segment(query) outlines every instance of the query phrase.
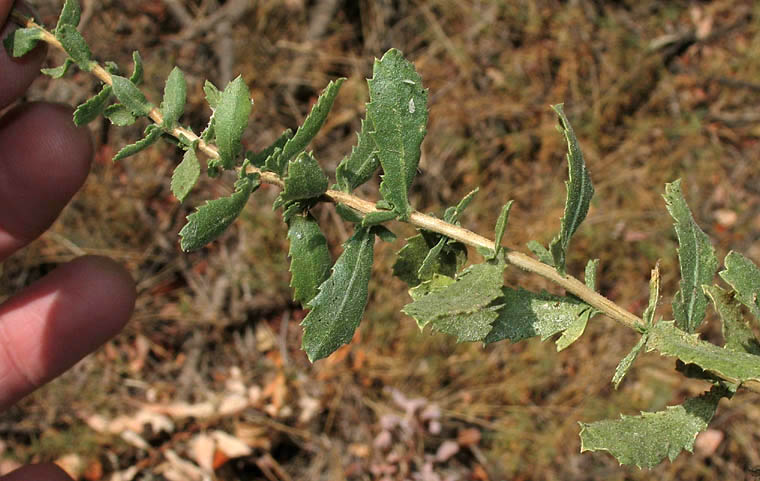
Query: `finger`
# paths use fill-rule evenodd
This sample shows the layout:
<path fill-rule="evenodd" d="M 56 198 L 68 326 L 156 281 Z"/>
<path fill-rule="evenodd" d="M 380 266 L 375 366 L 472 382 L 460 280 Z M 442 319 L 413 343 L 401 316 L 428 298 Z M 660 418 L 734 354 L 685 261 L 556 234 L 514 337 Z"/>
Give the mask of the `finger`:
<path fill-rule="evenodd" d="M 31 83 L 37 76 L 46 54 L 46 47 L 43 43 L 33 50 L 33 51 L 21 58 L 11 58 L 3 47 L 0 47 L 0 109 L 4 108 L 23 94 Z M 6 21 L 14 2 L 10 0 L 0 0 L 0 26 L 4 26 L 0 32 L 0 40 L 4 40 L 10 32 L 18 27 Z"/>
<path fill-rule="evenodd" d="M 83 183 L 88 173 L 92 154 L 92 146 L 88 129 L 73 126 L 70 108 L 57 105 L 40 103 L 20 106 L 13 109 L 0 119 L 0 203 L 3 207 L 0 211 L 0 260 L 38 236 L 49 227 L 66 204 Z"/>
<path fill-rule="evenodd" d="M 52 464 L 41 464 L 25 466 L 14 471 L 5 476 L 0 477 L 0 481 L 73 481 L 58 465 Z"/>
<path fill-rule="evenodd" d="M 0 411 L 35 389 L 63 372 L 118 332 L 128 320 L 134 307 L 135 295 L 134 283 L 127 272 L 112 260 L 101 257 L 90 256 L 77 259 L 60 267 L 0 306 Z"/>

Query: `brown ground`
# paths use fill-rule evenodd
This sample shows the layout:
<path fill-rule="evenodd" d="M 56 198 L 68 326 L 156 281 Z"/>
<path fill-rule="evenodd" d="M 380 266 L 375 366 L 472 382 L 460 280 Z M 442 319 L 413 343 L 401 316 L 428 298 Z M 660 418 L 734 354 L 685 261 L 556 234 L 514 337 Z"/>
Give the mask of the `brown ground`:
<path fill-rule="evenodd" d="M 270 206 L 278 191 L 265 187 L 254 196 L 241 219 L 224 238 L 199 253 L 182 254 L 176 235 L 191 207 L 230 191 L 231 179 L 205 180 L 184 205 L 176 204 L 168 184 L 179 153 L 166 145 L 112 166 L 109 160 L 116 149 L 138 138 L 142 125 L 120 130 L 98 120 L 92 124 L 98 152 L 90 180 L 50 233 L 4 265 L 4 285 L 8 294 L 82 252 L 110 255 L 129 266 L 140 292 L 135 318 L 123 334 L 62 378 L 0 417 L 0 473 L 15 463 L 58 459 L 82 479 L 199 479 L 197 465 L 212 467 L 217 479 L 606 480 L 752 479 L 752 467 L 760 465 L 760 406 L 757 394 L 743 392 L 723 404 L 695 455 L 684 454 L 650 472 L 620 466 L 607 454 L 579 454 L 578 423 L 660 409 L 706 388 L 675 373 L 672 361 L 649 354 L 641 357 L 617 392 L 609 384 L 617 362 L 637 340 L 635 334 L 600 316 L 578 343 L 558 354 L 553 343 L 458 345 L 451 338 L 422 332 L 398 310 L 408 300 L 403 283 L 388 274 L 399 245 L 379 245 L 368 310 L 353 344 L 313 366 L 299 349 L 302 310 L 290 300 L 286 229 Z M 430 123 L 412 203 L 420 210 L 439 212 L 479 185 L 481 193 L 462 220 L 463 226 L 488 235 L 505 200 L 516 199 L 506 240 L 521 251 L 528 240 L 549 241 L 558 228 L 565 194 L 564 143 L 548 105 L 562 101 L 582 144 L 598 195 L 571 248 L 570 271 L 579 275 L 587 258 L 599 257 L 601 292 L 639 315 L 647 302 L 649 270 L 661 258 L 665 297 L 658 314 L 666 318 L 678 278 L 675 237 L 661 197 L 665 183 L 680 177 L 696 220 L 712 238 L 721 257 L 732 247 L 760 262 L 760 171 L 755 166 L 760 154 L 760 8 L 753 1 L 449 1 L 445 0 L 121 1 L 88 1 L 82 30 L 100 60 L 115 60 L 128 71 L 133 50 L 140 50 L 146 63 L 146 92 L 157 100 L 169 71 L 176 63 L 186 72 L 191 100 L 184 120 L 198 131 L 209 117 L 200 90 L 205 77 L 220 85 L 241 72 L 253 92 L 255 113 L 245 139 L 250 149 L 263 148 L 285 128 L 297 126 L 329 79 L 348 77 L 325 129 L 311 147 L 329 173 L 351 148 L 364 108 L 373 58 L 396 46 L 413 60 L 430 92 Z M 96 81 L 79 71 L 62 81 L 39 80 L 30 96 L 77 104 L 97 90 Z M 316 211 L 333 247 L 349 235 L 329 205 Z M 507 282 L 529 288 L 548 287 L 539 279 L 511 270 Z M 55 24 L 59 0 L 35 1 L 47 25 Z M 720 331 L 713 313 L 704 337 L 720 343 Z M 240 445 L 219 443 L 221 432 L 233 436 Z M 360 194 L 377 199 L 377 181 Z M 407 225 L 392 225 L 399 236 L 414 233 Z M 189 17 L 184 20 L 170 5 L 178 3 Z"/>

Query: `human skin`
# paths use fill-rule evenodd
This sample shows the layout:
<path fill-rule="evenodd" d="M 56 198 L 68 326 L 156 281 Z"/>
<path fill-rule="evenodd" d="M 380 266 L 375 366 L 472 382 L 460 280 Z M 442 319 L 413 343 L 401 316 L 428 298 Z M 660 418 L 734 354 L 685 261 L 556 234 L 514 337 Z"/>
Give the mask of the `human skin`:
<path fill-rule="evenodd" d="M 27 287 L 0 305 L 0 412 L 35 389 L 58 376 L 119 332 L 131 316 L 135 300 L 134 282 L 122 266 L 105 257 L 85 256 L 62 265 L 45 277 Z M 38 237 L 49 227 L 84 182 L 89 172 L 92 155 L 92 145 L 88 129 L 73 126 L 70 107 L 53 104 L 16 102 L 36 77 L 45 55 L 45 48 L 41 46 L 21 59 L 11 59 L 0 47 L 0 183 L 0 262 Z M 0 481 L 54 481 L 70 479 L 61 469 L 52 464 L 29 465 L 2 477 Z M 14 0 L 0 0 L 0 40 L 13 28 L 5 24 Z"/>

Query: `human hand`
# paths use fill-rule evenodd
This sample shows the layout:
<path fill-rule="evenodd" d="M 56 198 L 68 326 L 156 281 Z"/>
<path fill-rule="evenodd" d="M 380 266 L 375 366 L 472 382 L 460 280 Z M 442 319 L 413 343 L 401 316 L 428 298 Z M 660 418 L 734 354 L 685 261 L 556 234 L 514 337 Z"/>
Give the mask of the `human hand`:
<path fill-rule="evenodd" d="M 135 299 L 134 283 L 127 272 L 112 260 L 103 257 L 85 256 L 62 266 L 0 305 L 0 412 L 38 387 L 59 375 L 119 331 L 131 316 Z M 74 127 L 69 107 L 45 103 L 24 103 L 12 108 L 0 117 L 0 247 L 0 262 L 44 232 L 83 183 L 88 173 L 92 154 L 92 146 L 87 129 Z M 0 112 L 20 97 L 37 74 L 45 55 L 45 47 L 39 47 L 21 59 L 11 59 L 0 47 Z M 68 476 L 53 464 L 24 467 L 0 478 L 0 481 L 38 480 L 43 481 L 69 480 Z M 0 39 L 5 38 L 12 27 L 5 23 L 15 0 L 0 0 Z"/>

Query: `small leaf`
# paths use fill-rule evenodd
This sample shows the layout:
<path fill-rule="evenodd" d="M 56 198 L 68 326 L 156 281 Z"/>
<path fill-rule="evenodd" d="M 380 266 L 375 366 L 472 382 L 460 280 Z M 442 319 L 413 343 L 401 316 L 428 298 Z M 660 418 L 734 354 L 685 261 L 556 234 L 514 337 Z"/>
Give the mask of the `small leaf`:
<path fill-rule="evenodd" d="M 182 229 L 179 234 L 181 238 L 181 249 L 186 252 L 199 249 L 217 238 L 229 227 L 240 214 L 245 206 L 251 194 L 260 184 L 259 180 L 244 176 L 235 183 L 235 190 L 231 196 L 209 201 L 187 217 L 188 222 Z"/>
<path fill-rule="evenodd" d="M 716 310 L 720 316 L 722 321 L 722 331 L 725 342 L 725 348 L 735 351 L 744 352 L 760 356 L 760 343 L 754 334 L 748 322 L 743 318 L 739 302 L 735 297 L 734 293 L 725 290 L 717 286 L 703 286 L 704 292 L 712 301 Z"/>
<path fill-rule="evenodd" d="M 760 381 L 760 356 L 753 355 L 745 352 L 738 352 L 725 349 L 699 339 L 699 335 L 687 333 L 677 327 L 673 321 L 660 321 L 652 326 L 649 330 L 649 338 L 647 342 L 647 351 L 658 350 L 662 355 L 675 357 L 688 364 L 695 364 L 704 370 L 725 378 L 731 382 Z"/>
<path fill-rule="evenodd" d="M 248 124 L 252 107 L 249 90 L 242 77 L 238 76 L 235 80 L 231 81 L 220 95 L 218 105 L 214 113 L 215 121 L 216 139 L 222 165 L 224 169 L 232 169 L 241 150 L 241 138 Z"/>
<path fill-rule="evenodd" d="M 440 260 L 442 252 L 448 240 L 446 237 L 440 236 L 437 243 L 431 248 L 423 260 L 419 268 L 418 273 L 419 278 L 423 280 L 430 279 L 435 272 L 435 268 L 440 267 Z"/>
<path fill-rule="evenodd" d="M 729 252 L 724 261 L 725 269 L 719 273 L 721 278 L 730 285 L 736 292 L 736 298 L 743 304 L 748 307 L 757 320 L 760 320 L 760 270 L 751 260 L 736 252 Z"/>
<path fill-rule="evenodd" d="M 341 346 L 350 342 L 361 320 L 368 297 L 368 287 L 374 255 L 374 234 L 371 229 L 359 228 L 344 245 L 344 250 L 333 267 L 331 275 L 319 288 L 319 293 L 308 303 L 311 310 L 301 324 L 304 329 L 302 346 L 311 362 L 327 357 Z"/>
<path fill-rule="evenodd" d="M 376 150 L 376 145 L 369 133 L 368 123 L 363 119 L 361 122 L 361 130 L 358 136 L 358 144 L 352 148 L 351 154 L 343 159 L 336 169 L 336 179 L 339 189 L 348 193 L 370 180 L 379 167 L 380 163 Z"/>
<path fill-rule="evenodd" d="M 337 212 L 341 218 L 348 222 L 355 223 L 361 223 L 363 219 L 362 214 L 354 209 L 344 204 L 338 203 L 335 207 Z"/>
<path fill-rule="evenodd" d="M 290 286 L 294 291 L 294 299 L 304 306 L 316 296 L 320 285 L 328 279 L 332 263 L 326 239 L 322 233 L 316 219 L 308 212 L 304 215 L 292 215 L 288 221 L 288 237 L 290 241 L 289 255 L 291 260 L 290 270 L 291 278 Z"/>
<path fill-rule="evenodd" d="M 206 99 L 209 104 L 211 108 L 215 110 L 217 108 L 221 98 L 221 93 L 217 87 L 213 83 L 208 80 L 206 80 L 203 88 Z"/>
<path fill-rule="evenodd" d="M 126 126 L 134 124 L 136 121 L 136 117 L 122 104 L 114 104 L 105 109 L 104 116 L 111 121 L 111 123 L 117 126 Z"/>
<path fill-rule="evenodd" d="M 32 51 L 43 37 L 43 31 L 37 27 L 31 28 L 21 28 L 14 31 L 4 39 L 4 45 L 7 51 L 11 56 L 16 58 L 21 57 Z"/>
<path fill-rule="evenodd" d="M 711 283 L 718 266 L 714 251 L 709 239 L 695 222 L 683 196 L 679 179 L 672 183 L 666 184 L 666 192 L 664 196 L 669 213 L 675 221 L 674 225 L 679 243 L 678 253 L 681 275 L 680 289 L 673 298 L 673 311 L 677 326 L 687 332 L 694 332 L 703 321 L 707 304 L 707 300 L 700 286 Z"/>
<path fill-rule="evenodd" d="M 64 4 L 57 23 L 56 32 L 64 25 L 67 25 L 76 28 L 79 24 L 81 16 L 81 8 L 79 2 L 76 0 L 65 0 Z"/>
<path fill-rule="evenodd" d="M 167 129 L 171 129 L 175 127 L 178 120 L 184 112 L 185 105 L 187 98 L 187 88 L 185 78 L 183 73 L 178 67 L 174 67 L 169 76 L 166 83 L 162 102 L 160 108 L 163 118 L 162 126 Z"/>
<path fill-rule="evenodd" d="M 293 135 L 292 129 L 287 129 L 271 144 L 263 150 L 254 154 L 246 155 L 252 166 L 261 168 L 265 167 L 267 159 L 269 159 L 274 153 L 277 148 L 281 149 L 284 145 Z M 284 176 L 284 171 L 282 172 L 277 172 L 279 176 Z"/>
<path fill-rule="evenodd" d="M 460 274 L 453 283 L 443 288 L 435 290 L 405 306 L 402 311 L 416 319 L 421 329 L 430 324 L 437 331 L 456 336 L 459 342 L 474 341 L 481 341 L 491 332 L 493 323 L 497 316 L 496 307 L 489 305 L 501 297 L 505 264 L 501 259 L 471 266 Z"/>
<path fill-rule="evenodd" d="M 510 211 L 514 201 L 510 200 L 507 204 L 504 205 L 495 226 L 495 249 L 494 256 L 498 256 L 502 248 L 501 244 L 507 225 Z"/>
<path fill-rule="evenodd" d="M 405 282 L 411 287 L 417 286 L 422 282 L 430 279 L 435 274 L 440 274 L 450 277 L 454 277 L 457 271 L 462 268 L 467 259 L 467 251 L 465 246 L 460 243 L 448 244 L 444 241 L 444 246 L 431 256 L 432 249 L 438 245 L 442 239 L 431 232 L 423 231 L 422 233 L 407 239 L 407 244 L 398 252 L 396 261 L 393 266 L 393 274 Z M 424 277 L 420 277 L 420 272 L 424 263 L 429 257 L 433 265 L 423 270 Z"/>
<path fill-rule="evenodd" d="M 92 59 L 92 53 L 84 38 L 76 29 L 73 25 L 65 24 L 57 29 L 55 35 L 62 45 L 64 49 L 77 65 L 84 71 L 91 71 L 96 63 Z"/>
<path fill-rule="evenodd" d="M 183 202 L 196 184 L 201 174 L 201 167 L 194 149 L 190 147 L 185 153 L 182 161 L 175 169 L 172 176 L 171 185 L 172 192 L 179 201 Z"/>
<path fill-rule="evenodd" d="M 302 152 L 316 135 L 322 127 L 324 123 L 342 84 L 346 80 L 342 78 L 334 81 L 331 81 L 320 96 L 302 125 L 297 130 L 294 136 L 287 141 L 283 147 L 281 152 L 279 161 L 280 165 L 287 163 L 297 155 Z"/>
<path fill-rule="evenodd" d="M 278 204 L 300 200 L 312 199 L 320 196 L 326 192 L 328 185 L 328 180 L 316 159 L 309 152 L 303 152 L 297 158 L 290 161 L 286 177 L 284 178 L 285 186 L 278 200 Z"/>
<path fill-rule="evenodd" d="M 375 61 L 373 78 L 368 80 L 371 101 L 367 104 L 367 119 L 369 132 L 376 144 L 377 155 L 383 168 L 383 174 L 380 188 L 383 199 L 391 203 L 394 210 L 402 220 L 407 220 L 412 211 L 408 201 L 408 191 L 416 174 L 421 154 L 420 146 L 425 135 L 428 116 L 427 105 L 427 92 L 422 86 L 422 81 L 413 64 L 405 59 L 400 51 L 391 48 L 380 60 Z"/>
<path fill-rule="evenodd" d="M 142 59 L 139 51 L 133 51 L 133 71 L 129 79 L 135 86 L 141 85 L 144 75 L 144 71 Z"/>
<path fill-rule="evenodd" d="M 642 335 L 637 343 L 627 355 L 621 360 L 616 368 L 612 381 L 613 384 L 616 390 L 623 379 L 643 348 L 646 344 L 648 336 L 645 334 Z"/>
<path fill-rule="evenodd" d="M 114 156 L 113 161 L 115 162 L 133 155 L 149 147 L 159 139 L 162 131 L 159 127 L 154 124 L 151 124 L 146 127 L 144 134 L 145 134 L 144 138 L 133 144 L 128 145 L 123 148 Z"/>
<path fill-rule="evenodd" d="M 361 222 L 363 227 L 367 227 L 381 224 L 387 222 L 396 218 L 396 214 L 391 211 L 382 210 L 378 210 L 369 213 L 364 216 Z"/>
<path fill-rule="evenodd" d="M 444 220 L 450 223 L 457 224 L 462 214 L 472 201 L 480 189 L 476 187 L 474 190 L 469 193 L 458 203 L 456 207 L 447 209 L 444 215 Z"/>
<path fill-rule="evenodd" d="M 659 261 L 655 264 L 655 268 L 651 272 L 649 287 L 650 292 L 648 305 L 643 314 L 643 319 L 646 326 L 650 326 L 654 324 L 654 318 L 658 302 L 659 302 L 660 278 L 659 265 Z"/>
<path fill-rule="evenodd" d="M 72 59 L 67 57 L 62 65 L 54 68 L 45 68 L 41 69 L 41 73 L 55 79 L 59 79 L 63 77 L 67 74 L 69 69 L 74 63 Z"/>
<path fill-rule="evenodd" d="M 713 417 L 721 398 L 728 396 L 728 392 L 722 388 L 714 387 L 712 390 L 696 398 L 689 399 L 682 405 L 668 407 L 663 411 L 654 413 L 644 412 L 639 416 L 630 416 L 622 415 L 620 420 L 607 420 L 587 424 L 581 423 L 581 452 L 607 450 L 622 464 L 632 464 L 642 468 L 652 468 L 668 457 L 672 462 L 684 449 L 692 453 L 697 434 L 707 428 L 709 422 Z"/>
<path fill-rule="evenodd" d="M 561 336 L 556 340 L 556 348 L 558 352 L 564 350 L 580 338 L 584 332 L 590 318 L 597 313 L 596 309 L 588 308 L 580 313 L 572 323 L 563 331 Z"/>
<path fill-rule="evenodd" d="M 551 252 L 547 249 L 540 243 L 538 241 L 532 240 L 527 243 L 528 250 L 531 250 L 542 263 L 552 266 L 554 266 L 554 259 L 552 256 Z"/>
<path fill-rule="evenodd" d="M 412 299 L 415 301 L 419 300 L 430 294 L 441 290 L 455 283 L 457 279 L 441 274 L 434 274 L 431 278 L 408 290 Z M 423 329 L 428 322 L 424 320 L 416 320 L 419 328 Z"/>
<path fill-rule="evenodd" d="M 112 75 L 112 80 L 113 92 L 118 99 L 135 117 L 148 116 L 153 107 L 136 85 L 126 78 L 118 75 Z"/>
<path fill-rule="evenodd" d="M 569 177 L 566 183 L 567 193 L 564 213 L 562 218 L 560 232 L 552 241 L 549 247 L 553 260 L 553 264 L 560 272 L 564 274 L 566 256 L 571 238 L 587 215 L 594 190 L 585 163 L 584 158 L 573 130 L 563 111 L 562 104 L 552 106 L 559 117 L 558 129 L 564 136 L 568 145 L 568 153 L 567 153 Z"/>
<path fill-rule="evenodd" d="M 99 93 L 82 104 L 77 107 L 74 113 L 73 119 L 75 124 L 79 126 L 89 123 L 99 117 L 106 109 L 108 103 L 112 96 L 112 86 L 104 85 Z"/>

